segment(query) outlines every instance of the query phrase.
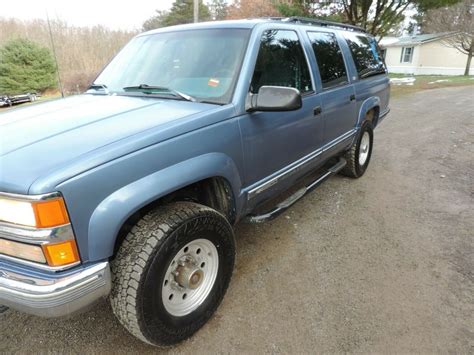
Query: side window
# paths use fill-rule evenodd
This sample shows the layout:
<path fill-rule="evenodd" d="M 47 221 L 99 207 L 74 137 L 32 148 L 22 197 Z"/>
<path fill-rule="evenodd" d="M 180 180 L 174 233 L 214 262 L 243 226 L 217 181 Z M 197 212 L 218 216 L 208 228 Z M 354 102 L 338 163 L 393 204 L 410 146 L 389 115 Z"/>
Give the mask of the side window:
<path fill-rule="evenodd" d="M 353 57 L 358 74 L 360 78 L 364 78 L 386 72 L 385 66 L 381 52 L 374 38 L 370 38 L 364 35 L 353 33 L 344 33 L 344 37 L 345 37 Z"/>
<path fill-rule="evenodd" d="M 323 89 L 326 89 L 343 84 L 348 83 L 348 80 L 343 56 L 334 33 L 320 32 L 308 32 L 308 35 L 312 44 L 312 47 L 315 54 L 321 77 Z"/>
<path fill-rule="evenodd" d="M 400 62 L 403 63 L 411 63 L 412 61 L 414 47 L 402 47 L 401 59 Z"/>
<path fill-rule="evenodd" d="M 250 89 L 251 93 L 257 93 L 261 86 L 277 86 L 292 87 L 298 89 L 302 93 L 306 93 L 313 90 L 311 82 L 310 72 L 308 66 L 305 56 L 296 32 L 289 30 L 268 30 L 263 33 L 262 38 Z"/>

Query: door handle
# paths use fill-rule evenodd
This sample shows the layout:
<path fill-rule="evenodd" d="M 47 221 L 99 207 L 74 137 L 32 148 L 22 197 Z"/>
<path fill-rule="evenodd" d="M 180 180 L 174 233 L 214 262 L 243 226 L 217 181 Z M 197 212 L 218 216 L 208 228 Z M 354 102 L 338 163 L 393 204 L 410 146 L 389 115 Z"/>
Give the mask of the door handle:
<path fill-rule="evenodd" d="M 316 106 L 313 111 L 314 115 L 315 116 L 320 115 L 322 111 L 321 106 Z"/>
<path fill-rule="evenodd" d="M 354 101 L 355 99 L 355 95 L 353 94 L 351 95 L 350 96 L 350 101 Z"/>

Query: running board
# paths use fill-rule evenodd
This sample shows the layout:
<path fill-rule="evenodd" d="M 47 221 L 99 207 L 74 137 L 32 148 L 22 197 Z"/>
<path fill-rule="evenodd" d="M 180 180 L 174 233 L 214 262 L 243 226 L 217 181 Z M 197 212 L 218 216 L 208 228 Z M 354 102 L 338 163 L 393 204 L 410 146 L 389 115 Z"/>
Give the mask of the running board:
<path fill-rule="evenodd" d="M 307 186 L 302 188 L 297 191 L 292 195 L 280 203 L 272 210 L 266 213 L 259 215 L 252 215 L 248 216 L 246 220 L 251 223 L 262 223 L 273 219 L 283 212 L 291 206 L 308 193 L 317 187 L 323 182 L 330 177 L 338 173 L 342 169 L 346 166 L 347 162 L 344 158 L 340 158 L 338 162 L 327 170 L 324 174 Z"/>

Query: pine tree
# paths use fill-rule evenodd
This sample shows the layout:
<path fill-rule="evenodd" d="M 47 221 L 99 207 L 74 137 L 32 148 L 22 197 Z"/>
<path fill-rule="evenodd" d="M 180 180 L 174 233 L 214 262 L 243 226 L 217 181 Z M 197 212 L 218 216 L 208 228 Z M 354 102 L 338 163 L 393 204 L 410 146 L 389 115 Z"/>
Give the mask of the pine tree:
<path fill-rule="evenodd" d="M 176 0 L 169 11 L 157 11 L 157 15 L 154 16 L 145 21 L 143 25 L 143 30 L 150 30 L 156 28 L 176 25 L 180 24 L 193 23 L 193 0 Z M 199 22 L 211 20 L 211 15 L 208 6 L 201 0 L 199 0 Z"/>
<path fill-rule="evenodd" d="M 0 93 L 11 95 L 35 91 L 40 92 L 46 89 L 56 87 L 55 74 L 55 65 L 54 60 L 49 49 L 41 46 L 29 40 L 19 38 L 7 42 L 0 50 Z"/>

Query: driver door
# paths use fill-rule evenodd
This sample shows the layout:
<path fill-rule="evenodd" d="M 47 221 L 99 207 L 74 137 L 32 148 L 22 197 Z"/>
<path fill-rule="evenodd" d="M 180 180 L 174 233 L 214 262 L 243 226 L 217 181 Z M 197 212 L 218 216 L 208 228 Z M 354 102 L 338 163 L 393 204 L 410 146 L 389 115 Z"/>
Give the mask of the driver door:
<path fill-rule="evenodd" d="M 250 93 L 257 94 L 260 86 L 280 86 L 297 88 L 301 93 L 303 104 L 301 108 L 295 111 L 275 112 L 254 112 L 243 115 L 239 120 L 243 142 L 245 173 L 244 185 L 249 187 L 248 199 L 256 202 L 277 188 L 283 188 L 291 179 L 286 178 L 297 176 L 301 169 L 297 171 L 293 168 L 299 164 L 303 170 L 308 164 L 314 163 L 317 158 L 317 152 L 322 144 L 322 121 L 320 115 L 321 102 L 319 96 L 315 94 L 307 58 L 296 30 L 278 29 L 264 31 L 261 38 L 259 51 L 250 87 Z M 301 165 L 309 157 L 308 161 Z"/>

